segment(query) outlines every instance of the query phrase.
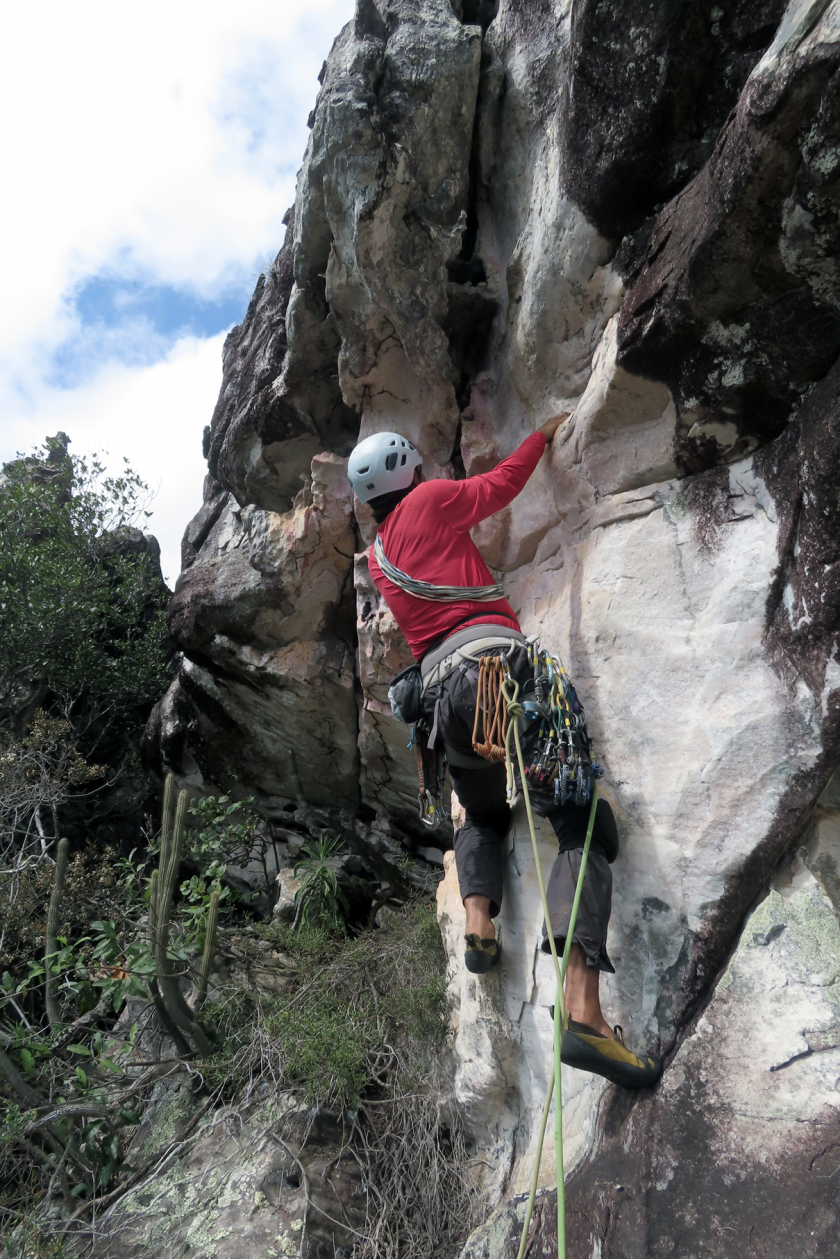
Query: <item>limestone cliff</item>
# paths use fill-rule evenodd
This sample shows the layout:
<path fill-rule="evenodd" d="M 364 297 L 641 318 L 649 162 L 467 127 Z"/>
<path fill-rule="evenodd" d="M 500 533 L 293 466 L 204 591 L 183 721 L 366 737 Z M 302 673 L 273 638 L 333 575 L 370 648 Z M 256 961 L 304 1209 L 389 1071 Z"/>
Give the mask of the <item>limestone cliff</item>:
<path fill-rule="evenodd" d="M 162 762 L 185 779 L 229 785 L 236 777 L 277 820 L 299 800 L 355 819 L 360 844 L 382 853 L 400 841 L 434 858 L 415 816 L 413 766 L 387 705 L 387 681 L 410 657 L 366 573 L 371 523 L 349 494 L 342 463 L 361 434 L 396 427 L 424 452 L 426 476 L 456 478 L 489 468 L 560 407 L 575 413 L 518 501 L 475 533 L 524 625 L 562 655 L 584 700 L 621 832 L 606 1003 L 615 1021 L 668 1056 L 664 1081 L 652 1096 L 630 1096 L 574 1073 L 565 1078 L 572 1254 L 606 1257 L 837 1254 L 840 1049 L 840 793 L 829 782 L 840 761 L 840 1 L 761 0 L 361 0 L 326 61 L 285 244 L 226 343 L 224 385 L 204 444 L 209 468 L 203 507 L 189 526 L 169 624 L 184 658 L 150 731 Z M 518 819 L 510 843 L 509 897 L 500 922 L 506 961 L 500 975 L 481 982 L 459 970 L 460 900 L 449 860 L 438 900 L 453 964 L 455 1086 L 497 1216 L 468 1243 L 469 1255 L 507 1255 L 528 1174 L 550 1052 L 551 973 L 536 951 L 540 917 L 525 829 Z M 537 1219 L 549 1247 L 551 1209 Z"/>

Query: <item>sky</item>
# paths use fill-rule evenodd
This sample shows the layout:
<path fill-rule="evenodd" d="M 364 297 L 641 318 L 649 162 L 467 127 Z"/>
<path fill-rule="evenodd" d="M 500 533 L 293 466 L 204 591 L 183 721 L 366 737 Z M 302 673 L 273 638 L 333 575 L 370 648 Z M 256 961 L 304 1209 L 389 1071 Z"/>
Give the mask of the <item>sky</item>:
<path fill-rule="evenodd" d="M 0 54 L 0 157 L 4 190 L 0 247 L 4 299 L 0 306 L 0 463 L 62 429 L 69 434 L 73 454 L 98 454 L 116 471 L 126 456 L 154 493 L 147 529 L 161 542 L 163 574 L 172 587 L 180 570 L 180 535 L 200 505 L 205 468 L 200 444 L 221 384 L 221 352 L 226 332 L 242 319 L 258 276 L 283 243 L 282 217 L 294 199 L 295 181 L 309 134 L 305 124 L 318 90 L 317 75 L 341 26 L 352 16 L 353 0 L 81 0 L 36 0 L 6 8 Z"/>

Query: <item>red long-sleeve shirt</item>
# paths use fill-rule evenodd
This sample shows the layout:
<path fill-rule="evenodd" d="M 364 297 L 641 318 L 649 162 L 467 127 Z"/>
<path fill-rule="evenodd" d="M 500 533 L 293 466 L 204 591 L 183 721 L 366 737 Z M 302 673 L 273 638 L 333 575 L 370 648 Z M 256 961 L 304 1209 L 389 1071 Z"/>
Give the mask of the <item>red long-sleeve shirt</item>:
<path fill-rule="evenodd" d="M 473 526 L 502 509 L 520 493 L 545 450 L 545 438 L 538 432 L 528 437 L 515 452 L 490 472 L 461 481 L 437 480 L 421 483 L 390 513 L 379 531 L 387 561 L 413 578 L 439 585 L 472 586 L 491 585 L 494 580 L 468 533 Z M 418 598 L 397 587 L 384 576 L 371 549 L 369 555 L 370 574 L 396 620 L 417 660 L 431 647 L 459 626 L 485 622 L 520 628 L 514 612 L 505 598 L 490 602 L 470 600 L 441 603 Z"/>

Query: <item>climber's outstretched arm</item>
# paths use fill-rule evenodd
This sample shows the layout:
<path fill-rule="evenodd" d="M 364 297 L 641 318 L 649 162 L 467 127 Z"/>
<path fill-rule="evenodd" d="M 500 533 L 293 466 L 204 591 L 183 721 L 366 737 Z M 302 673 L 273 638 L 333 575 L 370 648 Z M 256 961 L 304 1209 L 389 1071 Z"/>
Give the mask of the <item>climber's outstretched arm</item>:
<path fill-rule="evenodd" d="M 436 507 L 449 527 L 457 532 L 467 532 L 476 524 L 504 508 L 520 493 L 558 427 L 568 417 L 561 415 L 551 419 L 522 443 L 518 449 L 489 472 L 471 477 L 464 481 L 437 480 L 424 485 L 424 493 L 434 500 Z"/>

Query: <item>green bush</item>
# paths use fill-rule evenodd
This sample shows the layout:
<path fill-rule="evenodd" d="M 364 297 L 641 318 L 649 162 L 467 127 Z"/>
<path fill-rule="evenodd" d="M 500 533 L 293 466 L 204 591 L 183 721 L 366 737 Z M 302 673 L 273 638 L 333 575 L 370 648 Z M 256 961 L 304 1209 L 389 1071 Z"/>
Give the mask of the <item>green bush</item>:
<path fill-rule="evenodd" d="M 280 924 L 264 928 L 261 935 L 279 950 L 295 977 L 292 991 L 281 997 L 255 995 L 252 990 L 226 991 L 205 1015 L 216 1028 L 227 1089 L 235 1092 L 263 1074 L 301 1088 L 310 1103 L 353 1107 L 367 1091 L 380 1087 L 387 1075 L 400 1070 L 408 1046 L 427 1053 L 442 1045 L 447 1035 L 446 961 L 433 904 L 416 902 L 401 910 L 383 914 L 383 926 L 351 940 L 334 935 L 317 923 L 303 921 L 297 929 Z"/>
<path fill-rule="evenodd" d="M 296 897 L 295 925 L 302 921 L 319 924 L 328 931 L 343 934 L 349 907 L 346 897 L 339 883 L 337 864 L 337 858 L 343 844 L 340 838 L 322 833 L 319 838 L 303 847 L 302 856 L 295 866 L 294 873 L 302 882 Z"/>

